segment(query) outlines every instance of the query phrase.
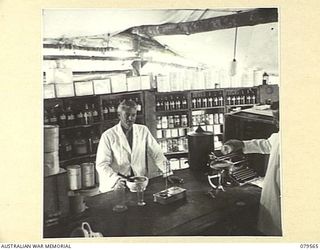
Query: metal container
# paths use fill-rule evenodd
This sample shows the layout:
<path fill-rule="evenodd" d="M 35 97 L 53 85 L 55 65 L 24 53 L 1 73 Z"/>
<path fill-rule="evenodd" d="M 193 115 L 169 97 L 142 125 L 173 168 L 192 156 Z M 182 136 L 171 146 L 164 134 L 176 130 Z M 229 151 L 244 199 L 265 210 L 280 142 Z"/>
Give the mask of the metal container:
<path fill-rule="evenodd" d="M 199 126 L 195 132 L 192 132 L 188 133 L 188 147 L 189 151 L 188 155 L 190 167 L 190 169 L 195 170 L 205 170 L 207 169 L 207 165 L 209 158 L 209 154 L 214 151 L 214 139 L 213 134 L 214 133 L 205 131 Z"/>
<path fill-rule="evenodd" d="M 82 185 L 81 170 L 81 169 L 80 165 L 69 165 L 71 166 L 67 166 L 67 170 L 69 183 L 69 189 L 72 190 L 76 190 L 81 189 Z"/>
<path fill-rule="evenodd" d="M 79 166 L 81 166 L 82 186 L 82 188 L 89 188 L 95 186 L 95 173 L 94 164 L 89 162 L 87 163 L 83 163 Z"/>
<path fill-rule="evenodd" d="M 46 176 L 53 175 L 59 173 L 59 158 L 57 150 L 56 152 L 44 153 L 44 175 Z"/>
<path fill-rule="evenodd" d="M 44 125 L 44 152 L 46 153 L 55 152 L 59 150 L 59 127 L 56 125 Z"/>

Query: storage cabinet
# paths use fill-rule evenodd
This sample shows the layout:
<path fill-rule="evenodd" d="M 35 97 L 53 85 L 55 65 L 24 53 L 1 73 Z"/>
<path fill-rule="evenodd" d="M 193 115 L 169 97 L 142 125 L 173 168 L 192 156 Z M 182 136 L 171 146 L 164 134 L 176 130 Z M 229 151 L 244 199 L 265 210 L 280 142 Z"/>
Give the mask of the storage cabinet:
<path fill-rule="evenodd" d="M 97 146 L 102 133 L 119 122 L 117 115 L 117 108 L 120 102 L 125 99 L 135 101 L 138 105 L 138 109 L 136 123 L 145 124 L 161 146 L 167 158 L 173 162 L 180 161 L 185 162 L 188 152 L 187 133 L 194 130 L 200 125 L 203 129 L 214 133 L 215 150 L 219 150 L 225 138 L 225 114 L 233 111 L 251 107 L 260 99 L 258 87 L 236 88 L 163 92 L 158 92 L 150 90 L 135 91 L 118 93 L 48 99 L 44 99 L 44 124 L 59 124 L 59 136 L 60 148 L 59 153 L 60 167 L 64 168 L 69 165 L 95 161 Z"/>

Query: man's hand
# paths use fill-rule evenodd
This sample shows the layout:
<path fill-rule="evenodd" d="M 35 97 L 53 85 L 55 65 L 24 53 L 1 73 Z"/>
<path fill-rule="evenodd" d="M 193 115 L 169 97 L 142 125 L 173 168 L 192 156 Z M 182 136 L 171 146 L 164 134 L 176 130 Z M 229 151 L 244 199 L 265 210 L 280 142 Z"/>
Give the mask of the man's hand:
<path fill-rule="evenodd" d="M 232 139 L 234 140 L 229 140 L 226 142 L 224 144 L 221 149 L 222 154 L 225 155 L 226 155 L 239 150 L 243 148 L 244 148 L 244 144 L 243 142 L 239 140 L 236 140 Z"/>
<path fill-rule="evenodd" d="M 126 186 L 126 180 L 123 178 L 119 178 L 114 186 L 114 189 L 119 189 L 127 187 Z"/>

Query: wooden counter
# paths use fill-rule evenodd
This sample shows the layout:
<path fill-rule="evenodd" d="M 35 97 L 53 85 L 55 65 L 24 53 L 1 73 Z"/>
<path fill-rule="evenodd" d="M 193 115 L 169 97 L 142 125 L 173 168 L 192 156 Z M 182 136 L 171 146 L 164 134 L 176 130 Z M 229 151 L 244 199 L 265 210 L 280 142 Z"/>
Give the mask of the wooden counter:
<path fill-rule="evenodd" d="M 164 189 L 164 178 L 158 177 L 150 180 L 147 188 L 145 192 L 145 199 L 146 205 L 142 207 L 135 205 L 136 197 L 136 193 L 126 192 L 126 197 L 128 210 L 122 213 L 118 213 L 111 211 L 114 204 L 114 196 L 113 192 L 104 193 L 91 197 L 86 197 L 87 211 L 77 219 L 69 221 L 58 230 L 55 231 L 60 235 L 55 235 L 47 233 L 47 237 L 68 237 L 73 228 L 80 225 L 81 222 L 86 221 L 91 225 L 93 231 L 100 232 L 106 237 L 129 236 L 171 236 L 194 235 L 253 235 L 252 230 L 255 223 L 258 209 L 261 189 L 252 185 L 247 185 L 240 187 L 230 187 L 226 188 L 226 192 L 219 192 L 216 198 L 212 198 L 207 192 L 211 189 L 208 183 L 206 175 L 202 173 L 195 173 L 188 169 L 175 171 L 175 174 L 184 179 L 184 183 L 179 185 L 187 190 L 187 196 L 185 200 L 180 200 L 170 204 L 164 205 L 153 202 L 153 194 Z"/>

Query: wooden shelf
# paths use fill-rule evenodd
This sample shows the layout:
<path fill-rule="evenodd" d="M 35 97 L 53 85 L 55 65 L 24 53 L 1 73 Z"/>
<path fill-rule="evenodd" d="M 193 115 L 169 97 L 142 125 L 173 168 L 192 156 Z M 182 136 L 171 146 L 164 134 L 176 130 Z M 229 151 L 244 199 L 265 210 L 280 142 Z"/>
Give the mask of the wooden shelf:
<path fill-rule="evenodd" d="M 174 139 L 186 138 L 188 136 L 185 135 L 183 136 L 172 137 L 166 138 L 156 138 L 156 139 L 161 141 L 165 140 Z"/>
<path fill-rule="evenodd" d="M 171 152 L 163 153 L 168 156 L 175 155 L 188 154 L 188 151 L 180 151 L 176 152 Z"/>
<path fill-rule="evenodd" d="M 187 112 L 190 110 L 188 109 L 178 109 L 176 110 L 170 110 L 160 111 L 156 111 L 156 114 L 163 115 L 163 114 L 172 113 Z"/>
<path fill-rule="evenodd" d="M 253 106 L 256 104 L 236 104 L 232 105 L 225 105 L 228 107 L 244 107 Z"/>
<path fill-rule="evenodd" d="M 73 160 L 80 160 L 86 158 L 91 158 L 96 156 L 96 154 L 84 154 L 86 155 L 76 156 L 78 157 L 73 157 L 69 159 L 59 161 L 60 165 L 61 164 L 72 161 Z"/>
<path fill-rule="evenodd" d="M 67 127 L 59 127 L 59 130 L 62 131 L 72 129 L 82 128 L 86 128 L 98 125 L 100 125 L 104 122 L 101 121 L 100 122 L 96 122 L 91 124 L 83 125 L 78 125 Z"/>
<path fill-rule="evenodd" d="M 223 106 L 213 106 L 215 107 L 210 107 L 196 108 L 192 108 L 191 111 L 197 111 L 206 110 L 217 109 L 221 109 L 225 107 Z"/>

